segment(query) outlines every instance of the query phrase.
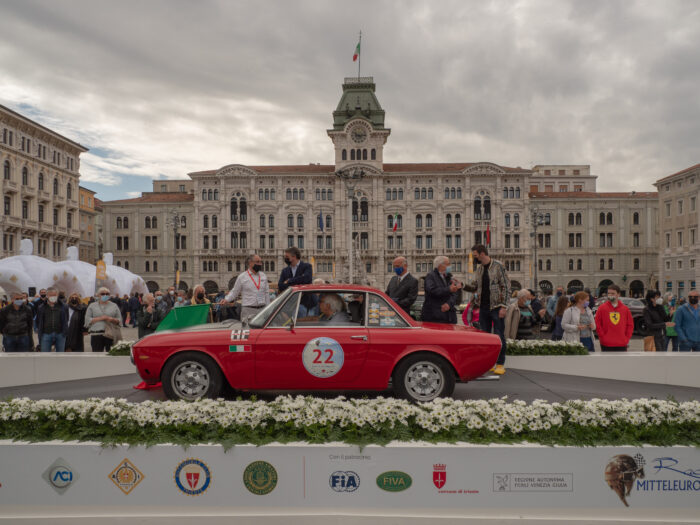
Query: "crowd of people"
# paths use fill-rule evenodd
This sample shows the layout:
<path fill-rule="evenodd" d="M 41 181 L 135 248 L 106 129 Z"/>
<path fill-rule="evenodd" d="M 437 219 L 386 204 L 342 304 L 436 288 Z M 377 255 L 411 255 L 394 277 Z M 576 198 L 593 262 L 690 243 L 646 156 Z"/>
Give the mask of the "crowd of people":
<path fill-rule="evenodd" d="M 452 275 L 449 257 L 439 255 L 434 259 L 433 270 L 425 276 L 421 319 L 426 322 L 457 324 L 457 301 L 462 291 L 471 292 L 473 297 L 462 313 L 462 323 L 498 335 L 501 341 L 501 350 L 493 370 L 498 376 L 505 373 L 506 339 L 541 339 L 543 326 L 548 326 L 551 339 L 582 343 L 590 352 L 594 352 L 594 340 L 596 334 L 603 352 L 627 351 L 636 324 L 629 309 L 620 299 L 622 290 L 616 285 L 609 285 L 595 312 L 596 299 L 588 289 L 568 296 L 560 286 L 550 297 L 541 301 L 532 289 L 522 289 L 510 295 L 510 282 L 504 264 L 490 257 L 486 246 L 479 244 L 472 247 L 472 256 L 478 265 L 469 282 L 462 283 Z M 82 352 L 84 336 L 89 334 L 92 352 L 108 351 L 118 336 L 118 327 L 130 325 L 137 328 L 139 338 L 154 332 L 172 308 L 209 303 L 208 322 L 216 322 L 231 318 L 250 319 L 271 302 L 269 279 L 262 269 L 262 261 L 259 255 L 250 255 L 246 262 L 247 269 L 239 275 L 229 293 L 222 291 L 210 301 L 203 286 L 199 285 L 188 291 L 176 290 L 174 286 L 151 293 L 113 296 L 108 288 L 100 288 L 95 297 L 85 298 L 73 293 L 68 297 L 54 288 L 43 289 L 31 300 L 26 293 L 13 293 L 9 302 L 0 311 L 0 326 L 5 352 L 43 351 Z M 690 291 L 686 301 L 676 301 L 673 295 L 651 290 L 646 293 L 644 310 L 645 350 L 666 351 L 670 343 L 673 351 L 700 351 L 700 310 L 697 290 Z M 409 272 L 406 258 L 397 256 L 392 265 L 393 274 L 385 293 L 409 315 L 418 295 L 418 279 Z M 299 248 L 291 247 L 284 251 L 285 267 L 278 278 L 277 289 L 281 293 L 291 286 L 324 282 L 319 279 L 313 281 L 313 267 L 303 261 Z M 321 304 L 318 295 L 309 293 L 302 296 L 297 317 L 332 316 L 332 300 Z"/>

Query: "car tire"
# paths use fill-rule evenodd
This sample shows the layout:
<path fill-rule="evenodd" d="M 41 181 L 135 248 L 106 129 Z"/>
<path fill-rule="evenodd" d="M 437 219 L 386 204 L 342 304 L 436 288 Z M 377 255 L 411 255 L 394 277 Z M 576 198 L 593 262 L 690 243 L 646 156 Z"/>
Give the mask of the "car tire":
<path fill-rule="evenodd" d="M 183 400 L 192 401 L 203 398 L 216 398 L 220 396 L 225 380 L 219 367 L 213 359 L 206 355 L 199 352 L 182 352 L 171 358 L 162 369 L 161 380 L 165 394 L 170 400 Z"/>
<path fill-rule="evenodd" d="M 455 374 L 451 365 L 443 358 L 435 354 L 427 353 L 418 353 L 409 356 L 400 362 L 392 375 L 392 383 L 395 393 L 400 397 L 415 402 L 428 402 L 440 397 L 448 397 L 452 395 L 455 385 Z"/>

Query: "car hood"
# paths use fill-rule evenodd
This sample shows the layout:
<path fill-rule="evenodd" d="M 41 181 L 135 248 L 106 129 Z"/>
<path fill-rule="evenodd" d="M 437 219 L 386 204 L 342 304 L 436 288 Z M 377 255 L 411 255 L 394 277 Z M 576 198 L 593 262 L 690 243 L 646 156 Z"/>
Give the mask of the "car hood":
<path fill-rule="evenodd" d="M 220 322 L 196 325 L 183 328 L 159 331 L 155 332 L 144 337 L 143 340 L 154 335 L 195 332 L 205 332 L 221 330 L 226 330 L 241 329 L 242 325 L 241 321 L 233 320 L 228 320 Z"/>

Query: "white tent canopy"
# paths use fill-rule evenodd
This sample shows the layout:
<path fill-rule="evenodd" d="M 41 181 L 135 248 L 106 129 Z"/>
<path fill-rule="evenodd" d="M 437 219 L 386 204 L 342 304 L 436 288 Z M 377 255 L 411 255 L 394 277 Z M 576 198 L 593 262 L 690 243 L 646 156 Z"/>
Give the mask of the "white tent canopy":
<path fill-rule="evenodd" d="M 0 259 L 0 285 L 6 292 L 11 293 L 18 291 L 27 292 L 33 287 L 38 291 L 42 288 L 54 287 L 64 292 L 67 296 L 75 292 L 84 297 L 94 295 L 96 286 L 96 266 L 78 260 L 78 247 L 68 247 L 66 260 L 57 262 L 33 255 L 33 244 L 31 240 L 25 239 L 21 241 L 20 255 Z M 122 295 L 134 292 L 147 293 L 147 286 L 142 278 L 123 268 L 112 265 L 112 253 L 104 255 L 107 271 L 107 279 L 99 283 L 110 289 L 111 295 Z"/>

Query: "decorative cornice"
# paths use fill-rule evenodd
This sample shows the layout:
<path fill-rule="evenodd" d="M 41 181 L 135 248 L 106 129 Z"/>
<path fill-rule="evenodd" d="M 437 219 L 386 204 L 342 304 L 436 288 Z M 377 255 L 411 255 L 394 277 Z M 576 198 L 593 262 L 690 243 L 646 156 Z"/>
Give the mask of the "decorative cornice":
<path fill-rule="evenodd" d="M 506 171 L 497 165 L 492 163 L 480 163 L 469 167 L 462 171 L 464 174 L 480 176 L 503 175 L 507 175 Z"/>
<path fill-rule="evenodd" d="M 236 176 L 245 177 L 255 177 L 258 175 L 256 171 L 250 168 L 243 165 L 237 164 L 232 164 L 223 167 L 216 172 L 216 177 L 227 177 L 231 176 L 236 177 Z"/>

